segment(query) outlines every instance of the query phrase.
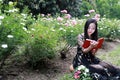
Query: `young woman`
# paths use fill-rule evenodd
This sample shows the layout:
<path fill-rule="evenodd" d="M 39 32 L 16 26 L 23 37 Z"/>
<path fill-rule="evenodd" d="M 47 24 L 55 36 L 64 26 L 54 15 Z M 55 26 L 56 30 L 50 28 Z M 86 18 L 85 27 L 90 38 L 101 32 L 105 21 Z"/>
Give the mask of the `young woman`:
<path fill-rule="evenodd" d="M 97 21 L 94 19 L 88 19 L 85 24 L 84 29 L 84 33 L 78 35 L 77 40 L 78 42 L 77 53 L 73 60 L 73 64 L 70 67 L 70 71 L 73 71 L 77 66 L 82 65 L 86 66 L 89 70 L 92 73 L 90 74 L 95 73 L 102 75 L 100 76 L 105 76 L 105 79 L 96 79 L 99 80 L 105 80 L 109 77 L 113 76 L 117 76 L 116 80 L 120 80 L 118 74 L 120 71 L 120 69 L 116 67 L 111 64 L 104 62 L 95 56 L 95 53 L 98 51 L 94 49 L 92 51 L 93 46 L 94 47 L 98 44 L 97 39 L 98 41 L 98 34 L 97 25 Z M 90 46 L 88 48 L 84 48 L 82 47 L 84 40 L 87 40 L 85 39 L 90 39 L 91 41 Z M 119 79 L 117 79 L 117 78 L 119 78 Z"/>

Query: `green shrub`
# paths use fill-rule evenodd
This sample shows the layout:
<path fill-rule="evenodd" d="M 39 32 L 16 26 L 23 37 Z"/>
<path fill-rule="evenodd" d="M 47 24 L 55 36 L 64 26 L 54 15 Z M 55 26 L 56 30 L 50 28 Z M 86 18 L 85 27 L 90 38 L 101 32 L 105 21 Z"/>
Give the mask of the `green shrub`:
<path fill-rule="evenodd" d="M 0 59 L 1 63 L 0 68 L 4 62 L 10 55 L 15 54 L 17 53 L 18 47 L 24 46 L 24 44 L 26 41 L 27 38 L 28 40 L 28 33 L 30 32 L 27 32 L 27 26 L 30 25 L 31 25 L 31 18 L 32 19 L 30 15 L 28 16 L 25 14 L 20 14 L 18 9 L 16 8 L 14 8 L 14 6 L 12 2 L 11 3 L 6 11 L 6 9 L 2 10 L 5 12 L 3 14 L 1 11 L 0 16 L 0 33 L 1 31 L 0 38 L 1 36 L 0 41 Z M 32 20 L 33 23 L 35 21 L 33 20 Z M 21 51 L 21 53 L 23 52 L 25 51 Z"/>
<path fill-rule="evenodd" d="M 9 15 L 4 15 L 4 19 L 3 19 L 1 24 L 0 27 L 1 34 L 0 35 L 1 39 L 0 37 L 0 45 L 5 44 L 7 44 L 8 48 L 7 48 L 9 52 L 6 53 L 9 53 L 12 49 L 13 51 L 15 47 L 17 47 L 15 46 L 19 44 L 20 46 L 21 42 L 22 44 L 25 37 L 26 39 L 26 35 L 27 35 L 25 31 L 23 29 L 24 25 L 23 27 L 20 23 L 21 23 L 21 15 L 20 15 L 16 13 L 13 13 Z M 5 53 L 1 51 L 0 53 L 3 54 Z"/>
<path fill-rule="evenodd" d="M 98 24 L 99 24 L 98 29 L 99 27 L 99 36 L 104 37 L 108 39 L 113 39 L 120 38 L 119 34 L 120 36 L 120 29 L 119 25 L 120 21 L 116 19 L 110 19 L 112 20 L 104 18 L 102 19 L 101 20 Z"/>
<path fill-rule="evenodd" d="M 98 0 L 100 1 L 96 1 L 97 9 L 100 14 L 102 17 L 111 18 L 115 18 L 120 19 L 120 15 L 119 17 L 120 12 L 119 11 L 120 7 L 119 0 Z M 104 4 L 103 5 L 103 3 L 104 3 Z"/>
<path fill-rule="evenodd" d="M 41 26 L 42 25 L 38 23 L 34 23 L 36 24 L 30 25 L 34 28 L 31 28 L 29 35 L 29 37 L 26 43 L 27 43 L 27 51 L 26 49 L 27 58 L 29 58 L 30 63 L 33 63 L 31 64 L 36 65 L 36 62 L 40 61 L 40 60 L 48 58 L 50 59 L 55 57 L 56 50 L 55 48 L 57 45 L 58 38 L 57 33 L 56 31 L 52 31 L 51 29 L 47 27 Z"/>

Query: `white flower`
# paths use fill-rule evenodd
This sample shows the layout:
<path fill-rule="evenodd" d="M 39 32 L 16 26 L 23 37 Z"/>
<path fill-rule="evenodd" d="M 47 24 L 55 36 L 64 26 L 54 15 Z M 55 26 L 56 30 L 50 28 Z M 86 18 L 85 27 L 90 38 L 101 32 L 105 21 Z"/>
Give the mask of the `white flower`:
<path fill-rule="evenodd" d="M 5 12 L 11 13 L 16 12 L 19 10 L 17 9 L 12 9 Z"/>
<path fill-rule="evenodd" d="M 5 18 L 4 17 L 4 16 L 0 16 L 0 20 Z"/>
<path fill-rule="evenodd" d="M 120 32 L 120 30 L 117 31 Z"/>
<path fill-rule="evenodd" d="M 63 31 L 66 32 L 65 28 Z"/>
<path fill-rule="evenodd" d="M 35 29 L 33 28 L 30 29 L 33 31 L 35 31 Z"/>
<path fill-rule="evenodd" d="M 63 30 L 62 26 L 61 28 L 60 26 L 59 30 Z"/>
<path fill-rule="evenodd" d="M 56 30 L 52 28 L 51 31 L 55 32 L 54 31 Z"/>
<path fill-rule="evenodd" d="M 29 31 L 27 31 L 27 33 L 32 33 Z"/>
<path fill-rule="evenodd" d="M 70 31 L 73 32 L 73 30 Z"/>
<path fill-rule="evenodd" d="M 85 80 L 89 78 L 91 80 L 92 80 L 89 74 L 89 69 L 86 69 L 88 68 L 83 65 L 79 65 L 81 66 L 78 66 L 76 71 L 74 73 L 74 78 L 78 80 L 80 79 L 81 80 Z"/>
<path fill-rule="evenodd" d="M 9 5 L 13 5 L 13 2 L 11 1 L 10 0 Z"/>
<path fill-rule="evenodd" d="M 8 35 L 7 37 L 9 38 L 13 38 L 13 35 Z"/>
<path fill-rule="evenodd" d="M 88 70 L 86 67 L 85 72 L 89 72 L 89 68 Z"/>
<path fill-rule="evenodd" d="M 20 19 L 24 22 L 26 22 L 28 20 L 22 19 Z"/>
<path fill-rule="evenodd" d="M 82 74 L 86 75 L 84 76 L 87 76 L 87 73 L 86 72 Z"/>
<path fill-rule="evenodd" d="M 3 48 L 7 48 L 9 46 L 6 44 L 2 44 L 1 47 Z"/>
<path fill-rule="evenodd" d="M 100 28 L 100 30 L 103 30 L 103 28 Z"/>
<path fill-rule="evenodd" d="M 14 12 L 17 12 L 19 10 L 17 9 L 13 9 Z"/>
<path fill-rule="evenodd" d="M 79 67 L 78 65 L 78 70 L 85 69 L 85 66 L 81 65 Z"/>
<path fill-rule="evenodd" d="M 22 24 L 24 27 L 25 25 L 25 23 L 19 23 Z"/>
<path fill-rule="evenodd" d="M 27 28 L 23 27 L 23 30 L 27 31 Z"/>
<path fill-rule="evenodd" d="M 27 17 L 27 14 L 22 14 L 24 13 L 20 14 L 25 18 Z"/>

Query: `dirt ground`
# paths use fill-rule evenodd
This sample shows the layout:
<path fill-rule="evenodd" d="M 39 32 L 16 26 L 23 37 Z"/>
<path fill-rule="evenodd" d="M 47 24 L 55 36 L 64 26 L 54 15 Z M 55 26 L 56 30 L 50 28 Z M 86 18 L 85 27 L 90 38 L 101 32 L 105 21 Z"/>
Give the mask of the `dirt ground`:
<path fill-rule="evenodd" d="M 1 79 L 0 80 L 60 80 L 60 77 L 64 77 L 62 76 L 66 73 L 70 73 L 69 71 L 69 67 L 72 62 L 73 59 L 76 53 L 76 47 L 73 47 L 67 54 L 67 58 L 63 60 L 62 58 L 61 60 L 59 53 L 57 56 L 54 60 L 48 60 L 44 61 L 47 63 L 43 63 L 41 62 L 37 64 L 39 64 L 39 68 L 38 66 L 37 68 L 33 70 L 34 69 L 29 69 L 31 68 L 27 65 L 23 63 L 22 64 L 20 63 L 12 62 L 12 64 L 8 64 L 5 66 L 4 67 L 3 72 L 4 70 L 5 76 L 1 77 L 3 76 L 0 76 Z M 107 41 L 105 42 L 104 43 L 102 49 L 98 50 L 97 54 L 104 53 L 106 53 L 116 48 L 118 46 L 116 45 L 120 43 L 120 41 L 113 41 L 111 42 Z M 45 64 L 44 65 L 44 66 L 41 65 Z M 7 77 L 6 75 L 7 74 Z"/>

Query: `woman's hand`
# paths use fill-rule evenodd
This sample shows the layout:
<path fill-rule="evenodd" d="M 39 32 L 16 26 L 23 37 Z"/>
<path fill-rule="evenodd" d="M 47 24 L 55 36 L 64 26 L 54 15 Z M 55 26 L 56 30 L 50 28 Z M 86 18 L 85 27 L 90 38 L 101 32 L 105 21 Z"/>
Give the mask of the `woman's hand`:
<path fill-rule="evenodd" d="M 98 42 L 94 40 L 91 40 L 91 45 L 89 45 L 93 48 L 96 47 L 98 44 Z M 92 53 L 94 56 L 97 51 L 96 49 L 95 49 L 93 49 L 92 52 Z"/>
<path fill-rule="evenodd" d="M 97 46 L 98 44 L 98 42 L 94 40 L 91 40 L 90 46 L 93 48 Z"/>
<path fill-rule="evenodd" d="M 98 42 L 94 40 L 88 39 L 86 39 L 90 41 L 90 46 L 87 48 L 82 48 L 82 50 L 85 54 L 86 53 L 90 51 L 95 47 L 97 46 Z M 96 50 L 92 52 L 94 52 L 93 55 L 96 51 Z"/>

